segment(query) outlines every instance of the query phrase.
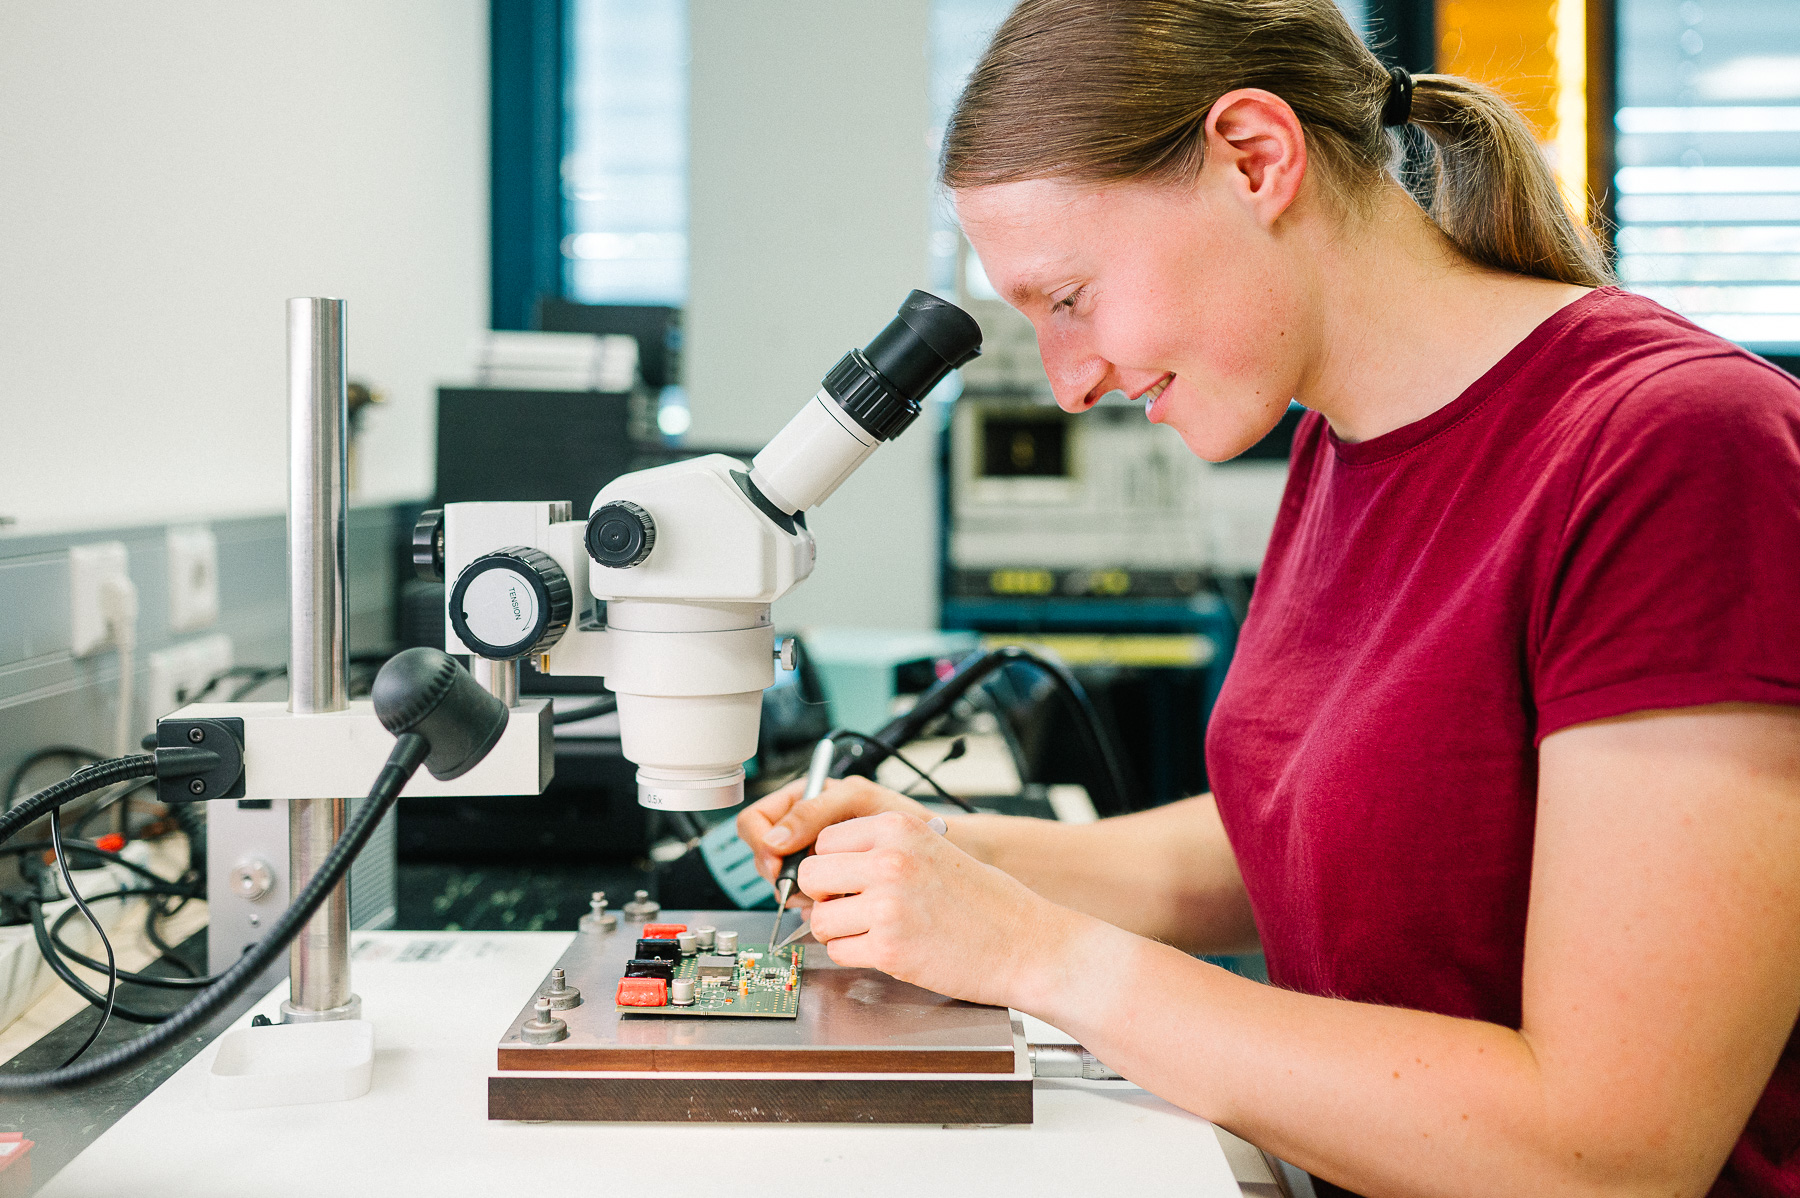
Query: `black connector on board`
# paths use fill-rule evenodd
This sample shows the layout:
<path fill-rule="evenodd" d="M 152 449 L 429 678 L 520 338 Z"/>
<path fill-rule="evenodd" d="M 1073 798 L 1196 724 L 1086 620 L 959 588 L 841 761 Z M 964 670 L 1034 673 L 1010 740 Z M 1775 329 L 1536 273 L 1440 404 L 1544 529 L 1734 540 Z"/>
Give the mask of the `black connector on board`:
<path fill-rule="evenodd" d="M 673 962 L 679 959 L 679 943 L 674 939 L 648 938 L 639 938 L 636 944 L 635 958 L 642 960 L 660 959 Z"/>
<path fill-rule="evenodd" d="M 644 977 L 659 978 L 665 981 L 673 980 L 676 963 L 662 958 L 650 959 L 634 959 L 627 962 L 623 977 Z"/>
<path fill-rule="evenodd" d="M 165 719 L 158 722 L 155 743 L 157 801 L 172 804 L 239 798 L 246 793 L 243 759 L 244 723 L 240 717 Z"/>

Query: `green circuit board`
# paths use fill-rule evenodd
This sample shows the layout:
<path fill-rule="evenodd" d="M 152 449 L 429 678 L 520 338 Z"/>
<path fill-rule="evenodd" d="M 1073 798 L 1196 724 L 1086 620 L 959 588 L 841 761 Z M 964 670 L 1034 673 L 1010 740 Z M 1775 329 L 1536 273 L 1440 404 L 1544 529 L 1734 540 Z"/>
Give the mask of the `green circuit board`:
<path fill-rule="evenodd" d="M 675 965 L 672 981 L 684 979 L 694 981 L 694 1002 L 685 1006 L 667 1002 L 659 1007 L 615 1002 L 615 1008 L 621 1015 L 756 1018 L 797 1018 L 804 968 L 803 946 L 796 945 L 776 951 L 771 957 L 757 949 L 741 951 L 727 974 L 720 958 L 703 953 L 681 957 Z"/>

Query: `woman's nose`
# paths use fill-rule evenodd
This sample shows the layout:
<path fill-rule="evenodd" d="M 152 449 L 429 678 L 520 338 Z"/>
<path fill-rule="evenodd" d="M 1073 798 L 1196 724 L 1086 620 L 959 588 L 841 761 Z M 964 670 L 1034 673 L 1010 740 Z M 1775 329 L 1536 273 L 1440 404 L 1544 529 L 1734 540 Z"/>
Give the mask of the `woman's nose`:
<path fill-rule="evenodd" d="M 1089 409 L 1105 389 L 1100 385 L 1111 370 L 1110 364 L 1095 354 L 1057 339 L 1040 337 L 1040 354 L 1056 401 L 1066 412 L 1079 413 Z"/>

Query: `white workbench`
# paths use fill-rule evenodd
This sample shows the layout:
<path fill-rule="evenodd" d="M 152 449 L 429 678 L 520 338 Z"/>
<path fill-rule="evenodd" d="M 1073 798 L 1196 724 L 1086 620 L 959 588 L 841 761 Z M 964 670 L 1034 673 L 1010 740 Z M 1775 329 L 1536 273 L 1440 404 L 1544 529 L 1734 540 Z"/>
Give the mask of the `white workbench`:
<path fill-rule="evenodd" d="M 569 933 L 357 933 L 353 961 L 354 985 L 375 1028 L 377 1053 L 372 1091 L 351 1102 L 243 1111 L 215 1111 L 206 1103 L 205 1078 L 217 1045 L 208 1047 L 95 1141 L 41 1191 L 42 1198 L 254 1198 L 430 1195 L 445 1198 L 541 1193 L 559 1198 L 727 1192 L 736 1197 L 979 1195 L 1101 1195 L 1128 1192 L 1222 1198 L 1277 1191 L 1257 1185 L 1240 1186 L 1211 1125 L 1125 1082 L 1037 1081 L 1034 1126 L 990 1129 L 800 1125 L 520 1124 L 486 1119 L 486 1088 L 499 1035 L 570 940 Z M 251 1011 L 275 1016 L 286 982 Z M 1027 1019 L 1028 1040 L 1068 1039 Z"/>

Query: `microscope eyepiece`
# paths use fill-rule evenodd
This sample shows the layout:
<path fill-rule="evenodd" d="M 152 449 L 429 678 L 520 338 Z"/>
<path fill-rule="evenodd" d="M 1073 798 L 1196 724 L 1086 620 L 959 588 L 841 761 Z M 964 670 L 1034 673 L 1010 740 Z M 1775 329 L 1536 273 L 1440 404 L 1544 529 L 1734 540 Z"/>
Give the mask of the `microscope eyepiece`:
<path fill-rule="evenodd" d="M 954 305 L 928 293 L 914 289 L 901 306 L 896 317 L 862 350 L 852 350 L 827 374 L 823 385 L 843 410 L 867 432 L 880 440 L 890 440 L 904 430 L 920 413 L 920 402 L 949 372 L 981 353 L 981 330 L 973 318 Z"/>

